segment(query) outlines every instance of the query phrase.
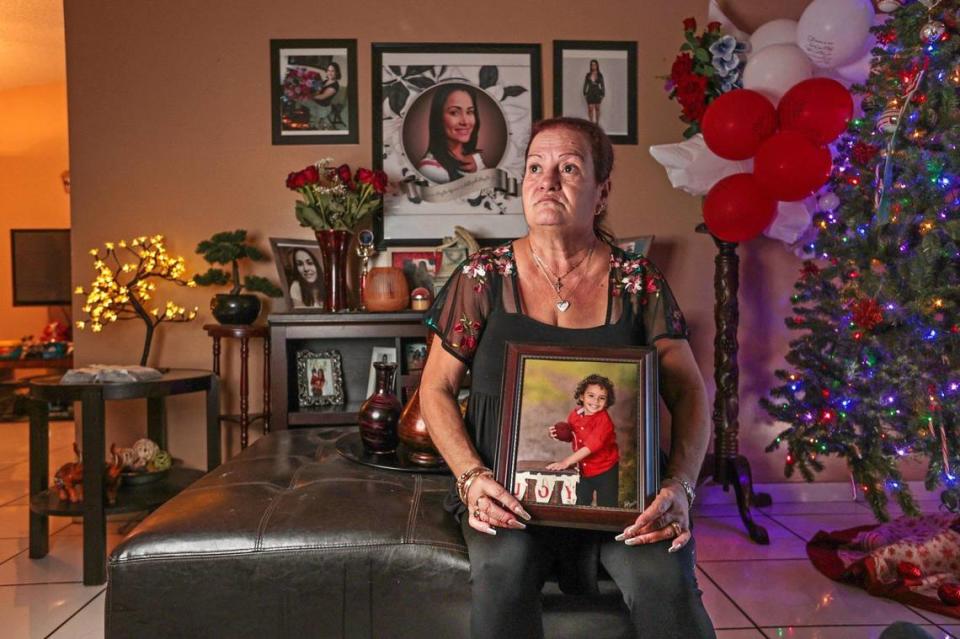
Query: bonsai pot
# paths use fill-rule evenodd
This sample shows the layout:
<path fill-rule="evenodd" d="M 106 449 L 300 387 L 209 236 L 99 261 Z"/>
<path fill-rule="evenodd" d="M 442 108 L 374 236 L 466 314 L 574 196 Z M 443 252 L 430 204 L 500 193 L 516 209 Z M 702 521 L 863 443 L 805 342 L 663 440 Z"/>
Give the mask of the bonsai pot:
<path fill-rule="evenodd" d="M 220 324 L 228 324 L 248 325 L 253 323 L 259 315 L 261 308 L 261 302 L 258 296 L 251 294 L 216 294 L 211 301 L 211 310 L 213 315 Z"/>

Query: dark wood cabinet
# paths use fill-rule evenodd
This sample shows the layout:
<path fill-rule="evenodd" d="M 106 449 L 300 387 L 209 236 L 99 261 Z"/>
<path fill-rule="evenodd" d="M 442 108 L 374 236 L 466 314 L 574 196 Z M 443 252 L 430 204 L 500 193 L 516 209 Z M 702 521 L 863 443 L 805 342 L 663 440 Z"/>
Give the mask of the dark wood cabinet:
<path fill-rule="evenodd" d="M 388 313 L 350 312 L 328 313 L 297 311 L 271 314 L 268 318 L 271 348 L 270 369 L 272 406 L 271 429 L 281 429 L 312 426 L 338 426 L 355 424 L 360 406 L 367 398 L 367 389 L 373 347 L 396 347 L 401 389 L 415 386 L 419 379 L 419 371 L 408 370 L 404 358 L 404 350 L 407 344 L 426 342 L 428 331 L 422 322 L 423 312 L 407 311 Z M 301 350 L 321 351 L 334 350 L 340 353 L 342 361 L 345 404 L 320 408 L 299 406 L 297 376 L 297 352 Z"/>

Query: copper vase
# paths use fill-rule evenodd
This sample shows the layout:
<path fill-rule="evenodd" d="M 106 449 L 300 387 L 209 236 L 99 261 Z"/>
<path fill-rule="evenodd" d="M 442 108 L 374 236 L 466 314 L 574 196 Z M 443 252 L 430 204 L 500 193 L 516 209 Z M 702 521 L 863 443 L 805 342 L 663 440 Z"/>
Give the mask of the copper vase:
<path fill-rule="evenodd" d="M 394 392 L 394 380 L 397 364 L 389 362 L 373 362 L 376 373 L 376 390 L 361 406 L 358 417 L 361 440 L 366 451 L 374 455 L 395 453 L 398 441 L 398 423 L 401 411 L 401 404 Z"/>
<path fill-rule="evenodd" d="M 443 461 L 432 441 L 421 413 L 419 393 L 419 387 L 413 393 L 400 415 L 398 432 L 400 441 L 404 444 L 409 452 L 409 460 L 413 463 L 424 467 L 441 465 Z"/>
<path fill-rule="evenodd" d="M 335 312 L 345 310 L 347 306 L 346 297 L 346 282 L 348 250 L 353 234 L 345 230 L 325 229 L 314 231 L 321 251 L 326 299 L 326 309 L 331 312 Z"/>

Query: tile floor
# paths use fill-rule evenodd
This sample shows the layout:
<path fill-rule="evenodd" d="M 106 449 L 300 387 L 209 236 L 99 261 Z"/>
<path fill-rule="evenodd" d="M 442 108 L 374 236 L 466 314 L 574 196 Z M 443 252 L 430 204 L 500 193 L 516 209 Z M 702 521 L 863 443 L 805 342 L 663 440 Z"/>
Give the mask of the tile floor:
<path fill-rule="evenodd" d="M 756 520 L 767 528 L 772 543 L 767 547 L 751 543 L 743 531 L 733 503 L 709 503 L 698 508 L 695 514 L 698 549 L 698 579 L 719 639 L 874 639 L 887 624 L 901 619 L 921 625 L 936 639 L 960 636 L 960 620 L 913 609 L 895 602 L 871 597 L 858 589 L 831 581 L 817 573 L 806 558 L 804 541 L 820 529 L 839 529 L 873 521 L 865 504 L 849 501 L 780 502 L 757 512 Z M 51 518 L 50 556 L 38 561 L 27 557 L 27 425 L 23 423 L 0 423 L 0 627 L 5 638 L 99 639 L 103 637 L 105 588 L 82 586 L 81 526 L 63 518 Z M 51 471 L 72 458 L 73 422 L 51 423 Z M 108 546 L 112 548 L 121 538 L 120 529 L 126 522 L 110 521 Z M 701 492 L 708 503 L 733 497 L 710 486 Z M 936 502 L 924 502 L 929 509 L 936 509 Z"/>

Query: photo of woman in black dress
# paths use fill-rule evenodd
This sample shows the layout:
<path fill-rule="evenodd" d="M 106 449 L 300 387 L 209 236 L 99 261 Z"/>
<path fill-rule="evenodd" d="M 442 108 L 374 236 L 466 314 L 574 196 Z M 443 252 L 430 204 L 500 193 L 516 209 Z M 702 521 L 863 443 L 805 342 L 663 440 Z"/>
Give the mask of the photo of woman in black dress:
<path fill-rule="evenodd" d="M 588 120 L 599 125 L 600 111 L 600 105 L 606 93 L 603 75 L 600 71 L 598 59 L 591 59 L 589 71 L 585 77 L 582 92 L 587 104 Z"/>

